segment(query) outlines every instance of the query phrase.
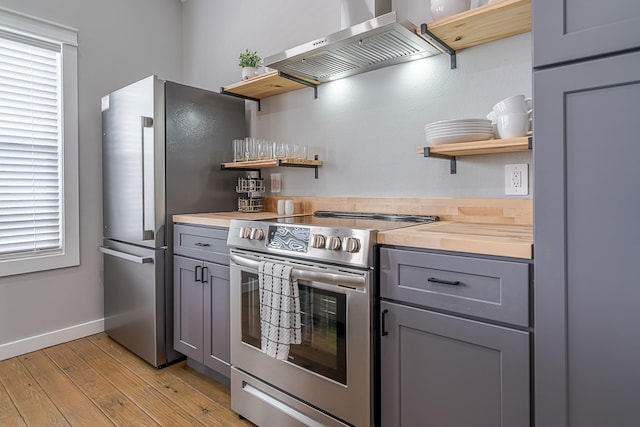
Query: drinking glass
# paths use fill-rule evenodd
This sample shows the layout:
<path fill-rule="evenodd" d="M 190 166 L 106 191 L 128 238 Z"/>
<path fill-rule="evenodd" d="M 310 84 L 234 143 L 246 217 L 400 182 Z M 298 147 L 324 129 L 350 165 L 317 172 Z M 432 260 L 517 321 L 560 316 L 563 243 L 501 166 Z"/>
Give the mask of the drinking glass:
<path fill-rule="evenodd" d="M 245 141 L 242 139 L 234 139 L 233 142 L 233 162 L 237 162 L 245 160 L 245 150 L 244 145 Z"/>
<path fill-rule="evenodd" d="M 246 137 L 245 140 L 246 147 L 245 148 L 245 156 L 246 160 L 256 160 L 258 159 L 257 148 L 257 142 L 255 138 L 250 137 Z"/>
<path fill-rule="evenodd" d="M 288 144 L 278 142 L 276 146 L 276 150 L 275 155 L 276 158 L 283 158 L 287 157 L 288 148 Z"/>
<path fill-rule="evenodd" d="M 308 159 L 307 158 L 307 149 L 306 145 L 295 145 L 294 148 L 293 153 L 293 157 L 297 159 L 304 160 Z"/>
<path fill-rule="evenodd" d="M 271 141 L 264 139 L 260 139 L 258 142 L 258 155 L 259 159 L 269 159 L 273 158 L 273 144 Z"/>

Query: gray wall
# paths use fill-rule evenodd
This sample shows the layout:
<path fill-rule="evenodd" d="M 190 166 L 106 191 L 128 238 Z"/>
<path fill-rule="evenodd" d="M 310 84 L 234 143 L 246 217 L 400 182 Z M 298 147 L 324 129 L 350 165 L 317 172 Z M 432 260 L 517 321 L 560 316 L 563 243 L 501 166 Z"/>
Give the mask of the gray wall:
<path fill-rule="evenodd" d="M 107 1 L 87 0 L 0 0 L 0 6 L 78 29 L 79 85 L 79 127 L 80 225 L 81 266 L 39 273 L 0 278 L 0 355 L 3 346 L 24 339 L 92 322 L 99 325 L 103 316 L 102 263 L 97 247 L 101 244 L 102 211 L 101 168 L 101 123 L 100 102 L 101 96 L 140 78 L 154 73 L 165 79 L 182 80 L 182 37 L 181 4 L 179 0 L 111 0 Z"/>
<path fill-rule="evenodd" d="M 325 163 L 315 181 L 312 172 L 302 169 L 264 170 L 266 177 L 272 172 L 283 173 L 283 195 L 419 197 L 504 197 L 504 165 L 508 163 L 531 163 L 531 153 L 513 153 L 459 158 L 457 175 L 449 175 L 449 163 L 444 160 L 422 158 L 415 149 L 424 144 L 424 125 L 434 121 L 461 118 L 483 118 L 497 101 L 514 94 L 531 95 L 531 68 L 530 33 L 467 49 L 458 53 L 458 68 L 451 71 L 448 56 L 443 55 L 382 69 L 319 86 L 319 98 L 314 100 L 311 88 L 264 99 L 260 113 L 252 101 L 246 103 L 251 119 L 251 136 L 310 145 Z M 264 57 L 341 29 L 339 0 L 328 0 L 319 7 L 316 2 L 276 0 L 269 1 L 245 0 L 231 2 L 207 0 L 187 0 L 183 5 L 184 51 L 184 77 L 187 83 L 215 90 L 240 80 L 240 70 L 237 64 L 237 55 L 247 47 Z M 393 6 L 414 23 L 430 22 L 429 1 L 397 0 Z"/>
<path fill-rule="evenodd" d="M 256 0 L 188 0 L 181 5 L 180 0 L 47 0 L 0 0 L 1 6 L 79 29 L 80 189 L 80 227 L 81 265 L 77 267 L 0 279 L 0 352 L 20 340 L 39 340 L 66 328 L 82 332 L 84 325 L 99 325 L 103 316 L 101 258 L 96 250 L 102 238 L 100 96 L 152 73 L 164 78 L 215 90 L 241 79 L 236 56 L 246 48 L 257 49 L 263 57 L 340 29 L 339 0 L 325 2 L 272 0 L 268 2 Z M 331 196 L 503 197 L 503 164 L 531 162 L 530 154 L 509 154 L 473 157 L 459 160 L 458 175 L 448 175 L 448 161 L 421 158 L 414 150 L 423 144 L 423 125 L 431 121 L 467 117 L 483 117 L 497 100 L 516 93 L 531 94 L 530 37 L 526 34 L 459 52 L 458 70 L 449 70 L 448 57 L 441 56 L 380 70 L 320 86 L 319 99 L 313 101 L 311 89 L 265 99 L 261 113 L 247 101 L 253 135 L 293 143 L 312 145 L 325 162 L 317 181 L 309 170 L 283 170 L 283 194 Z M 427 1 L 403 0 L 402 7 L 414 22 L 429 21 Z"/>

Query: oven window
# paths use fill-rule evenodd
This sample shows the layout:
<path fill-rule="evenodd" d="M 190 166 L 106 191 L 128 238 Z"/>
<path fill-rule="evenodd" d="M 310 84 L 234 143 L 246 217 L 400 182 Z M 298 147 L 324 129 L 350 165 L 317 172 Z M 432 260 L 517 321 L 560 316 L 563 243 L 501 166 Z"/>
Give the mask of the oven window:
<path fill-rule="evenodd" d="M 346 295 L 312 287 L 310 282 L 299 281 L 299 288 L 301 315 L 302 344 L 291 345 L 289 353 L 289 362 L 346 385 Z M 242 270 L 242 341 L 259 349 L 261 348 L 260 308 L 259 283 L 257 274 Z"/>

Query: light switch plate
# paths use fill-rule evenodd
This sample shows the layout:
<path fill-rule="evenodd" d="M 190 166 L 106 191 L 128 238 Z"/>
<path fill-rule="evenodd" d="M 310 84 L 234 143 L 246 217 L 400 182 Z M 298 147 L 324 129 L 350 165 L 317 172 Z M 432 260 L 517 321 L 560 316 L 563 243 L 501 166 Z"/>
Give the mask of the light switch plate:
<path fill-rule="evenodd" d="M 528 164 L 513 164 L 509 165 L 505 165 L 505 195 L 528 195 Z"/>

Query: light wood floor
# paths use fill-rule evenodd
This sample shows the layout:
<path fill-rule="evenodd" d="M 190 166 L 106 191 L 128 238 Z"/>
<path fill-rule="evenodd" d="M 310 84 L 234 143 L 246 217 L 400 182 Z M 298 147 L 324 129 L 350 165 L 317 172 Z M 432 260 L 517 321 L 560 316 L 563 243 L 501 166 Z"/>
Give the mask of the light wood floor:
<path fill-rule="evenodd" d="M 106 334 L 102 333 L 9 359 L 0 362 L 0 426 L 89 426 L 93 427 L 108 426 L 254 426 L 250 422 L 240 419 L 230 408 L 229 389 L 192 369 L 182 362 L 157 370 L 112 340 Z"/>

